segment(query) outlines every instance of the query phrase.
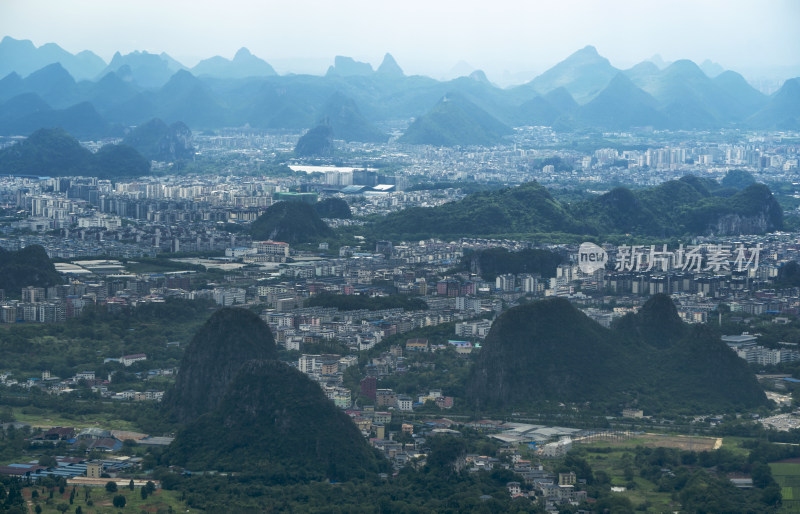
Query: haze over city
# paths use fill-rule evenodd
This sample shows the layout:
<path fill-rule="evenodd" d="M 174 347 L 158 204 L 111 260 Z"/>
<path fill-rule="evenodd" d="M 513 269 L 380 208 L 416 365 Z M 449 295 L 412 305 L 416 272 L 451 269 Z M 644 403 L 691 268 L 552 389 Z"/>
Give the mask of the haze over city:
<path fill-rule="evenodd" d="M 529 513 L 800 512 L 800 36 L 800 1 L 573 0 L 559 1 L 374 1 L 0 0 L 0 512 L 10 513 L 186 512 L 524 512 Z"/>
<path fill-rule="evenodd" d="M 708 59 L 752 77 L 788 78 L 796 75 L 800 60 L 800 38 L 793 26 L 800 17 L 800 3 L 788 1 L 641 2 L 629 1 L 595 2 L 576 0 L 560 3 L 500 1 L 489 4 L 473 0 L 430 2 L 414 0 L 400 4 L 354 0 L 338 2 L 297 1 L 256 3 L 238 0 L 227 2 L 158 2 L 151 0 L 132 2 L 29 0 L 6 0 L 0 7 L 0 32 L 18 39 L 30 39 L 38 46 L 52 41 L 74 53 L 89 49 L 108 61 L 115 52 L 127 53 L 137 50 L 168 54 L 190 67 L 214 54 L 229 58 L 242 46 L 274 65 L 278 72 L 323 74 L 336 55 L 346 55 L 377 66 L 385 52 L 391 52 L 407 73 L 444 77 L 462 60 L 471 68 L 484 70 L 490 79 L 502 84 L 525 82 L 583 46 L 593 45 L 617 67 L 627 68 L 658 53 L 665 61 L 689 58 L 699 63 Z"/>

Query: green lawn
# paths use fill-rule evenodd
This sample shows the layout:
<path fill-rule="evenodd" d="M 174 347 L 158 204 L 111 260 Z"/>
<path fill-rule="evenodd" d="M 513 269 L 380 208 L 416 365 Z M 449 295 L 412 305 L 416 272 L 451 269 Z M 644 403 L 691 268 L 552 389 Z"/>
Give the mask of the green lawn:
<path fill-rule="evenodd" d="M 61 514 L 57 507 L 62 504 L 69 505 L 67 512 L 75 513 L 77 507 L 81 507 L 83 514 L 91 514 L 129 512 L 137 513 L 143 511 L 150 513 L 161 513 L 166 514 L 170 512 L 195 513 L 200 512 L 189 508 L 179 497 L 180 493 L 172 491 L 158 490 L 146 499 L 142 501 L 140 489 L 131 490 L 126 487 L 115 493 L 109 493 L 103 488 L 97 487 L 89 488 L 89 501 L 85 500 L 85 489 L 81 487 L 76 487 L 76 494 L 72 505 L 68 504 L 72 487 L 67 487 L 62 495 L 56 487 L 54 491 L 54 497 L 49 499 L 49 491 L 39 488 L 27 488 L 23 489 L 23 495 L 29 507 L 29 512 L 34 512 L 35 505 L 41 505 L 43 514 Z M 123 509 L 115 508 L 112 503 L 113 498 L 118 495 L 124 495 L 127 503 Z M 31 496 L 34 489 L 38 491 L 39 497 L 33 500 Z"/>
<path fill-rule="evenodd" d="M 33 409 L 15 408 L 13 414 L 16 421 L 27 423 L 35 427 L 47 427 L 56 426 L 82 428 L 95 427 L 111 430 L 140 431 L 129 421 L 117 418 L 111 413 L 98 413 L 83 415 L 63 415 L 65 413 L 49 412 L 39 408 L 34 409 L 41 412 L 29 413 L 22 412 L 25 410 L 35 410 Z"/>
<path fill-rule="evenodd" d="M 800 463 L 771 463 L 770 466 L 774 478 L 781 487 L 781 492 L 783 500 L 783 506 L 781 510 L 784 512 L 800 512 Z"/>

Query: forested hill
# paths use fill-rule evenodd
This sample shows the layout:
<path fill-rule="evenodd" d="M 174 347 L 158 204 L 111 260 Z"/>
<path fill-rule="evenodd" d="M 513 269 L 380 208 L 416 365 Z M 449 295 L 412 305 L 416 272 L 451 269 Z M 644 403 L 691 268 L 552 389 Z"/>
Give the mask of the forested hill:
<path fill-rule="evenodd" d="M 421 116 L 417 117 L 400 139 L 400 143 L 423 144 L 438 146 L 457 146 L 479 145 L 490 146 L 500 141 L 501 137 L 511 133 L 513 130 L 473 103 L 459 95 L 450 95 L 445 97 L 430 110 Z"/>
<path fill-rule="evenodd" d="M 39 287 L 48 287 L 61 284 L 62 280 L 48 256 L 43 247 L 36 245 L 30 245 L 18 251 L 6 251 L 0 247 L 0 289 L 5 290 L 7 295 L 18 296 L 22 288 L 30 286 Z"/>
<path fill-rule="evenodd" d="M 0 174 L 19 174 L 43 176 L 94 176 L 104 178 L 131 177 L 146 175 L 150 170 L 150 163 L 134 148 L 123 144 L 115 145 L 111 144 L 103 146 L 94 154 L 84 147 L 73 137 L 61 128 L 54 129 L 40 129 L 31 134 L 27 139 L 0 150 Z"/>
<path fill-rule="evenodd" d="M 509 234 L 527 234 L 559 232 L 584 235 L 631 234 L 644 236 L 717 235 L 758 234 L 781 229 L 783 225 L 782 210 L 767 186 L 754 183 L 741 190 L 722 187 L 714 181 L 705 181 L 693 176 L 686 176 L 679 180 L 672 180 L 651 188 L 636 190 L 620 187 L 600 196 L 570 205 L 561 204 L 540 184 L 533 182 L 510 188 L 472 194 L 462 200 L 432 208 L 412 208 L 391 214 L 373 224 L 371 228 L 376 237 L 400 239 L 422 239 L 430 237 L 485 236 Z"/>
<path fill-rule="evenodd" d="M 292 243 L 312 242 L 333 235 L 333 231 L 321 218 L 313 206 L 301 201 L 280 201 L 270 207 L 251 224 L 250 231 L 253 238 L 261 240 L 274 240 Z"/>
<path fill-rule="evenodd" d="M 458 202 L 449 203 L 433 208 L 411 208 L 388 215 L 374 224 L 373 231 L 382 238 L 397 239 L 422 239 L 433 236 L 481 235 L 519 233 L 552 232 L 589 233 L 590 228 L 576 219 L 542 186 L 534 181 L 516 187 L 487 192 L 481 192 L 470 195 Z"/>
<path fill-rule="evenodd" d="M 246 361 L 253 359 L 271 359 L 277 357 L 277 349 L 270 330 L 256 314 L 244 309 L 225 308 L 218 311 L 196 332 L 183 356 L 175 384 L 168 392 L 163 402 L 164 408 L 180 422 L 189 422 L 216 408 L 224 395 L 230 382 Z"/>
<path fill-rule="evenodd" d="M 475 406 L 482 409 L 500 409 L 530 405 L 546 401 L 589 403 L 595 407 L 615 410 L 635 406 L 651 413 L 672 410 L 700 412 L 751 408 L 766 404 L 767 400 L 746 363 L 727 347 L 714 332 L 704 326 L 688 326 L 681 322 L 670 297 L 655 294 L 637 314 L 627 315 L 608 330 L 587 317 L 564 299 L 548 299 L 513 308 L 503 313 L 494 323 L 471 374 L 467 387 L 468 396 Z"/>
<path fill-rule="evenodd" d="M 163 403 L 164 414 L 176 418 L 185 425 L 165 453 L 166 461 L 194 470 L 211 470 L 243 472 L 267 479 L 291 480 L 363 478 L 379 471 L 382 462 L 369 447 L 352 420 L 329 400 L 318 384 L 296 369 L 277 360 L 277 350 L 269 327 L 255 314 L 245 309 L 227 308 L 218 311 L 198 330 L 184 354 L 174 387 L 167 394 Z"/>
<path fill-rule="evenodd" d="M 192 145 L 192 132 L 183 122 L 176 122 L 168 126 L 161 119 L 155 118 L 138 126 L 123 139 L 123 143 L 134 148 L 148 159 L 159 161 L 173 161 L 188 160 L 193 158 L 195 149 Z"/>
<path fill-rule="evenodd" d="M 276 360 L 253 360 L 246 362 L 228 386 L 225 395 L 217 408 L 180 431 L 166 453 L 169 462 L 195 470 L 199 469 L 243 472 L 281 481 L 364 478 L 380 471 L 381 460 L 374 454 L 352 420 L 329 400 L 318 384 L 295 368 Z"/>

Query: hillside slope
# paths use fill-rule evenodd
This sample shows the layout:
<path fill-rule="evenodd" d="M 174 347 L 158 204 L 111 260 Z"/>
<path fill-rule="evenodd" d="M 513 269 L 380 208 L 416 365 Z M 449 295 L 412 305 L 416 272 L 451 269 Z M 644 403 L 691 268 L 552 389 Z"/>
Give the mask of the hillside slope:
<path fill-rule="evenodd" d="M 494 323 L 467 383 L 467 396 L 476 408 L 501 410 L 507 408 L 529 406 L 544 402 L 589 403 L 603 409 L 637 406 L 648 412 L 660 412 L 664 410 L 692 412 L 751 408 L 767 404 L 767 400 L 747 364 L 725 345 L 716 334 L 703 327 L 688 327 L 681 322 L 669 297 L 655 294 L 637 314 L 627 316 L 607 329 L 587 317 L 564 299 L 548 299 L 513 308 L 503 313 Z"/>

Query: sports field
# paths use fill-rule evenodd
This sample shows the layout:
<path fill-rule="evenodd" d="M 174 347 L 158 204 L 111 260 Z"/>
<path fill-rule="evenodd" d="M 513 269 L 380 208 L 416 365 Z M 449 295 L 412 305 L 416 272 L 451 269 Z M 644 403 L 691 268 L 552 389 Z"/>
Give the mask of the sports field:
<path fill-rule="evenodd" d="M 630 436 L 619 433 L 611 433 L 605 434 L 601 433 L 584 439 L 577 439 L 573 442 L 580 444 L 596 444 L 604 446 L 628 448 L 637 446 L 674 448 L 686 451 L 694 451 L 698 452 L 715 450 L 722 446 L 722 438 L 694 436 L 671 435 L 652 433 L 640 433 Z"/>

